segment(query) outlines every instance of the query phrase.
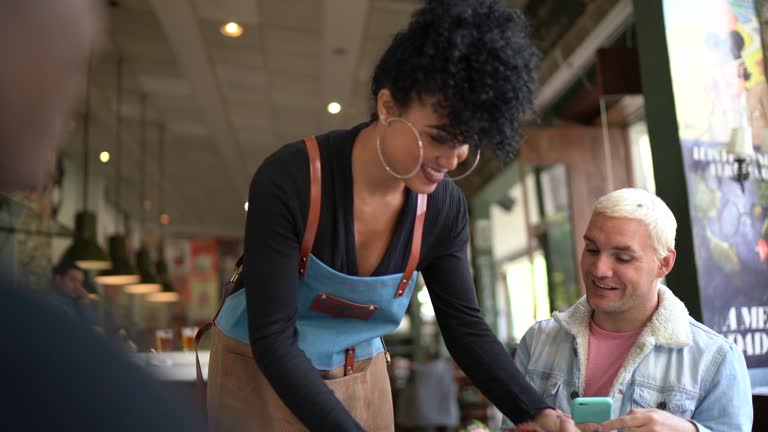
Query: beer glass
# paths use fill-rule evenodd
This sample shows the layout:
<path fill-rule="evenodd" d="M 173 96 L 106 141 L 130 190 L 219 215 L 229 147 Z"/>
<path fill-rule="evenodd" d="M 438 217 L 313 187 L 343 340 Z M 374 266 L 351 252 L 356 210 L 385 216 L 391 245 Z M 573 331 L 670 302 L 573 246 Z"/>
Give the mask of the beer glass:
<path fill-rule="evenodd" d="M 173 329 L 168 328 L 164 329 L 157 329 L 155 333 L 156 339 L 157 351 L 161 352 L 166 351 L 172 350 L 173 340 Z"/>
<path fill-rule="evenodd" d="M 195 326 L 186 326 L 182 327 L 181 331 L 183 350 L 186 351 L 190 351 L 194 350 L 194 342 L 195 336 L 199 328 Z"/>

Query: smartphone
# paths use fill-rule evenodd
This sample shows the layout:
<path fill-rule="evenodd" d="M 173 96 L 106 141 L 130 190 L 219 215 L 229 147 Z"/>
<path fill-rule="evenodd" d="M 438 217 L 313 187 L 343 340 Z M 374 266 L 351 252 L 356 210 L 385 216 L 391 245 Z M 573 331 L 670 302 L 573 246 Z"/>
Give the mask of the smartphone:
<path fill-rule="evenodd" d="M 580 397 L 572 400 L 572 404 L 571 408 L 573 421 L 577 424 L 586 422 L 601 423 L 612 419 L 613 415 L 613 400 L 608 397 Z"/>

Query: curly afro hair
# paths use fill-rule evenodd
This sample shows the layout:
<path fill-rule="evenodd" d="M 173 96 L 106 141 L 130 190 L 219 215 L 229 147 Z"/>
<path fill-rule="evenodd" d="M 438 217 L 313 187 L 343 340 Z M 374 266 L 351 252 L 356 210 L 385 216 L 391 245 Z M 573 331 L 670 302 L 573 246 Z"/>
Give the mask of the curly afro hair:
<path fill-rule="evenodd" d="M 415 12 L 408 27 L 397 34 L 379 61 L 372 78 L 372 92 L 375 99 L 381 89 L 388 88 L 398 106 L 408 108 L 414 98 L 434 97 L 436 101 L 433 106 L 435 113 L 446 120 L 449 135 L 460 142 L 468 142 L 475 150 L 481 147 L 493 147 L 499 156 L 506 158 L 514 156 L 517 151 L 521 118 L 532 106 L 536 83 L 536 73 L 540 55 L 529 40 L 527 23 L 521 11 L 503 6 L 496 0 L 428 0 L 425 6 Z"/>

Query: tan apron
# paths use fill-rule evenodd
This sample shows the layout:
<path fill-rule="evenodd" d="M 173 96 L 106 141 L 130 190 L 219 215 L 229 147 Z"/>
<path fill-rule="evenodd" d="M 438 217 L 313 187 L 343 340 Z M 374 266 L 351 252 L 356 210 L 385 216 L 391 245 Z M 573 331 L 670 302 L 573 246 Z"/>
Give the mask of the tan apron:
<path fill-rule="evenodd" d="M 211 362 L 208 367 L 208 389 L 207 396 L 210 432 L 281 431 L 303 431 L 307 430 L 283 403 L 261 372 L 252 356 L 250 346 L 223 334 L 217 327 L 212 328 Z M 384 352 L 371 359 L 355 362 L 355 373 L 344 377 L 343 365 L 332 371 L 319 371 L 328 386 L 351 414 L 366 431 L 394 431 L 393 403 Z"/>

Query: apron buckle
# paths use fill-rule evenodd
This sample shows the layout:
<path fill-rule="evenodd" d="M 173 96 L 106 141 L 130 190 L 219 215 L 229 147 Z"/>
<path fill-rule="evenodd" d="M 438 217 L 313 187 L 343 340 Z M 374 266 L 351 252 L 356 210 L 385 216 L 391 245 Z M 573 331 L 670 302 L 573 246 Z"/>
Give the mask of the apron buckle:
<path fill-rule="evenodd" d="M 391 356 L 388 350 L 385 342 L 383 337 L 380 337 L 380 341 L 381 341 L 384 352 L 385 360 L 387 365 L 390 365 L 391 363 Z"/>
<path fill-rule="evenodd" d="M 345 357 L 344 376 L 350 375 L 354 372 L 355 352 L 355 347 L 350 347 L 345 350 Z"/>

